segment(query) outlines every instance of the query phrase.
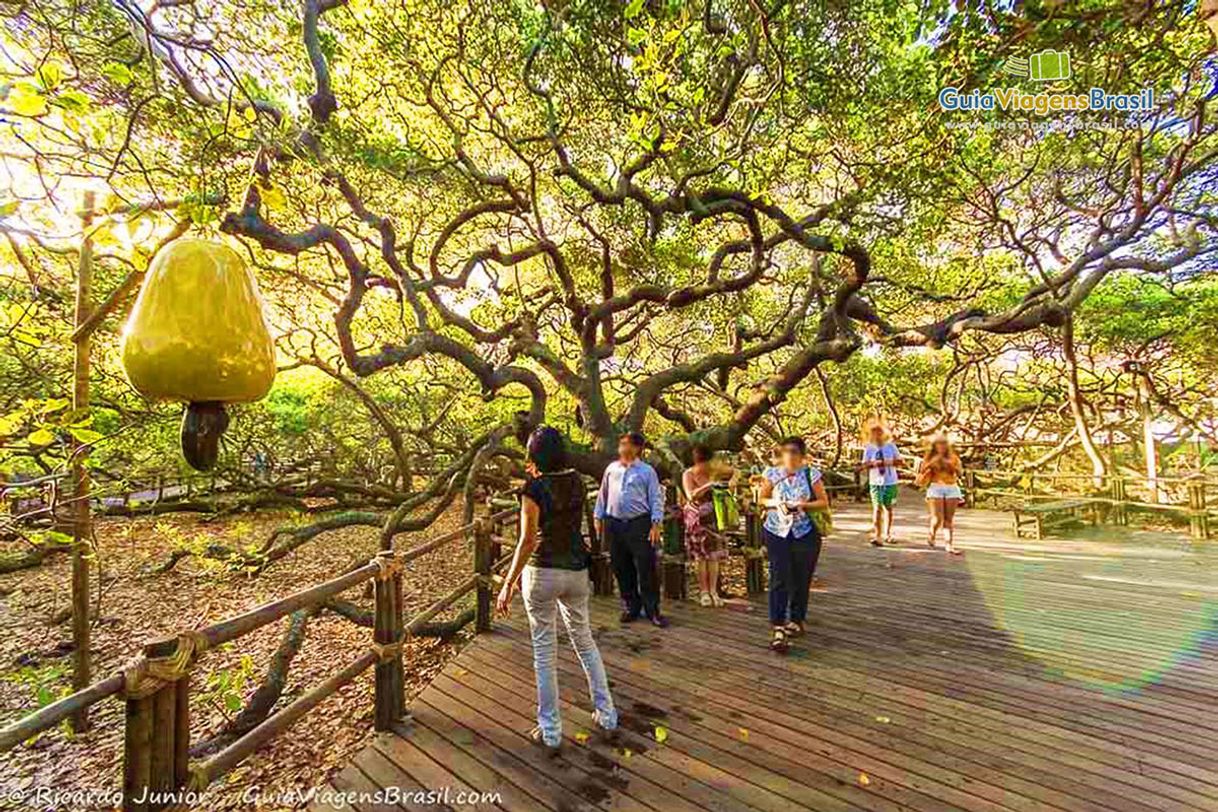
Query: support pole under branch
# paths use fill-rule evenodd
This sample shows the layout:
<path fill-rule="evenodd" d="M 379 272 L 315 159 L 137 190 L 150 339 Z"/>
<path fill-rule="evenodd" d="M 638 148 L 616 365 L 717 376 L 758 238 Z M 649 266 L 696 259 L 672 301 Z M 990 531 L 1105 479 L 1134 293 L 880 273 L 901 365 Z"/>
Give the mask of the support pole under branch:
<path fill-rule="evenodd" d="M 89 571 L 92 525 L 89 472 L 87 466 L 88 444 L 73 439 L 71 461 L 71 471 L 73 487 L 73 538 L 71 570 L 72 631 L 73 643 L 73 689 L 79 691 L 89 686 L 91 677 L 89 608 L 90 600 Z M 92 228 L 94 204 L 94 192 L 84 193 L 82 212 L 82 238 L 77 279 L 74 323 L 78 329 L 87 322 L 91 314 L 92 262 Z M 87 419 L 89 412 L 91 344 L 91 331 L 83 331 L 74 338 L 73 414 L 76 421 Z M 76 733 L 88 729 L 87 710 L 81 709 L 71 719 L 71 726 Z"/>

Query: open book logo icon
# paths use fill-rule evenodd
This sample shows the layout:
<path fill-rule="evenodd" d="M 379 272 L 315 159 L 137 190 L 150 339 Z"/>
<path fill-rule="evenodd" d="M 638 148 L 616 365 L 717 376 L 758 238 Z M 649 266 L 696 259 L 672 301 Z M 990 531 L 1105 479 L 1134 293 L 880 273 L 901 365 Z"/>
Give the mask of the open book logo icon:
<path fill-rule="evenodd" d="M 1068 79 L 1071 74 L 1069 53 L 1064 51 L 1044 50 L 1027 57 L 1012 57 L 1003 62 L 1002 71 L 1021 78 L 1037 81 L 1052 81 Z"/>

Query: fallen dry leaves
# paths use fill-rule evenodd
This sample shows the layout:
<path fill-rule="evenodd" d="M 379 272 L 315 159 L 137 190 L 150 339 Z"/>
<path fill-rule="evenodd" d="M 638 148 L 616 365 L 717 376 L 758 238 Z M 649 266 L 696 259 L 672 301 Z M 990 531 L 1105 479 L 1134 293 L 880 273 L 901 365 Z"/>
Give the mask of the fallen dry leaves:
<path fill-rule="evenodd" d="M 254 578 L 196 559 L 184 558 L 172 572 L 149 576 L 146 569 L 162 562 L 181 540 L 210 539 L 233 547 L 260 543 L 273 529 L 293 520 L 289 514 L 262 513 L 209 522 L 198 516 L 180 515 L 98 522 L 99 566 L 92 574 L 95 588 L 100 582 L 100 611 L 93 627 L 94 673 L 107 676 L 134 654 L 143 641 L 225 618 L 334 576 L 347 564 L 374 552 L 378 536 L 372 528 L 349 528 L 320 536 Z M 55 555 L 35 569 L 0 575 L 0 724 L 6 724 L 38 708 L 34 680 L 41 679 L 57 695 L 69 688 L 70 624 L 51 622 L 68 604 L 69 560 Z M 372 731 L 372 671 L 333 696 L 211 788 L 208 807 L 213 810 L 246 809 L 240 795 L 254 784 L 269 795 L 313 789 L 362 747 Z M 123 703 L 110 699 L 93 707 L 92 730 L 73 739 L 62 729 L 43 735 L 37 741 L 0 756 L 5 789 L 110 790 L 121 786 Z M 199 742 L 220 728 L 231 711 L 205 690 L 209 675 L 252 668 L 244 696 L 258 687 L 287 619 L 204 655 L 192 677 L 192 742 Z M 325 612 L 310 621 L 304 645 L 292 665 L 281 704 L 302 693 L 366 650 L 372 631 Z M 471 573 L 472 552 L 459 542 L 409 563 L 404 574 L 404 598 L 407 615 L 426 606 Z M 411 641 L 406 654 L 408 698 L 421 690 L 456 652 L 467 633 L 451 645 L 425 639 Z M 442 533 L 458 524 L 458 515 L 450 511 L 426 535 Z M 371 601 L 359 586 L 341 597 L 369 610 Z M 421 542 L 425 535 L 413 533 L 398 540 L 403 547 Z M 269 810 L 293 808 L 272 803 L 258 807 Z M 15 808 L 10 801 L 0 800 L 0 809 Z"/>

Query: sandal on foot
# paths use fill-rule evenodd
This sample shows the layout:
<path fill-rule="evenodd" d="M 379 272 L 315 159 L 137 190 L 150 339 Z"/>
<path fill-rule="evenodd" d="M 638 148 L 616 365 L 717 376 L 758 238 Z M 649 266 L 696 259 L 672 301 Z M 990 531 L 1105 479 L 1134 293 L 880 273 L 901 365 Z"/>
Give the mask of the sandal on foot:
<path fill-rule="evenodd" d="M 869 541 L 870 546 L 877 547 L 881 547 L 883 543 L 881 541 L 878 537 L 872 537 Z"/>
<path fill-rule="evenodd" d="M 713 598 L 709 593 L 703 592 L 701 595 L 699 603 L 703 607 L 711 607 L 713 604 Z"/>
<path fill-rule="evenodd" d="M 711 596 L 712 598 L 712 602 L 715 607 L 722 607 L 726 605 L 726 601 L 719 595 L 716 594 Z"/>
<path fill-rule="evenodd" d="M 803 624 L 798 622 L 793 621 L 786 624 L 783 628 L 785 633 L 788 638 L 793 638 L 802 636 L 805 632 Z"/>
<path fill-rule="evenodd" d="M 787 637 L 784 629 L 780 627 L 773 628 L 773 635 L 770 644 L 770 649 L 778 653 L 786 653 L 788 646 Z"/>

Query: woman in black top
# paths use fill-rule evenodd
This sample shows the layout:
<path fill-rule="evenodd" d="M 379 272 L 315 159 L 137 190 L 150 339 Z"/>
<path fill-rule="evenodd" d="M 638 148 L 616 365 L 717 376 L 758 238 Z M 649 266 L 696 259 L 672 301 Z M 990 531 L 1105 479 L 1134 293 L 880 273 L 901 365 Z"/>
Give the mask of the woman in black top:
<path fill-rule="evenodd" d="M 531 433 L 527 445 L 529 477 L 521 492 L 520 536 L 507 577 L 497 599 L 497 610 L 501 616 L 508 616 L 518 579 L 522 581 L 522 593 L 531 631 L 538 696 L 538 724 L 529 735 L 536 742 L 556 751 L 562 739 L 556 664 L 557 618 L 560 614 L 588 679 L 596 725 L 609 734 L 617 729 L 617 717 L 600 654 L 591 632 L 588 613 L 590 586 L 588 574 L 589 554 L 581 530 L 586 490 L 577 472 L 567 467 L 563 436 L 552 427 L 540 426 Z"/>

